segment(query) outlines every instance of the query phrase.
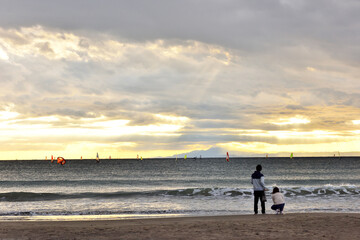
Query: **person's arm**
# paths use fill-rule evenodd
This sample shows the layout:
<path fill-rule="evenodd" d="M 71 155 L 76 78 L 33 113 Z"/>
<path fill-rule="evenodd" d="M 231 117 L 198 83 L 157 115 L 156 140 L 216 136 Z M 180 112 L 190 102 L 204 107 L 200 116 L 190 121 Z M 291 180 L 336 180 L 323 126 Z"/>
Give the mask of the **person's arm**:
<path fill-rule="evenodd" d="M 265 176 L 261 176 L 260 181 L 261 179 L 260 183 L 263 188 L 265 188 L 264 177 Z"/>
<path fill-rule="evenodd" d="M 260 179 L 260 184 L 263 188 L 266 192 L 268 190 L 265 185 L 264 181 L 264 177 L 263 175 Z"/>

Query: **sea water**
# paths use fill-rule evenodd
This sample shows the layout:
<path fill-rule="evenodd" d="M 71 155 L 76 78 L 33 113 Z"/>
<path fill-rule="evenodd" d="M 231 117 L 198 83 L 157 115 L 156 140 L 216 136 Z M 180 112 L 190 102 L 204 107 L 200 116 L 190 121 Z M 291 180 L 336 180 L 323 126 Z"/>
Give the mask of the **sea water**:
<path fill-rule="evenodd" d="M 94 160 L 68 160 L 64 166 L 44 160 L 30 161 L 0 161 L 0 220 L 68 220 L 141 218 L 179 216 L 195 216 L 253 214 L 253 192 L 250 180 L 257 164 L 262 164 L 266 187 L 270 190 L 267 194 L 267 213 L 271 213 L 271 189 L 277 185 L 286 198 L 285 213 L 304 212 L 360 212 L 360 158 L 354 157 L 273 158 L 231 158 L 228 163 L 225 158 L 179 159 L 144 159 L 143 161 L 131 159 L 103 159 L 99 164 Z"/>

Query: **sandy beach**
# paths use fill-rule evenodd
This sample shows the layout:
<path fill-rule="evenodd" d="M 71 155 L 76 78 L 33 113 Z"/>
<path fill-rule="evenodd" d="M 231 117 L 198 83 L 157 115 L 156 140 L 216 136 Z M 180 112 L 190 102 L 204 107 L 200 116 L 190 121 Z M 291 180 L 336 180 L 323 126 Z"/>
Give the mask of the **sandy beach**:
<path fill-rule="evenodd" d="M 149 219 L 98 221 L 32 221 L 0 222 L 0 239 L 256 239 L 360 239 L 360 214 L 336 213 L 305 213 L 303 214 L 295 214 L 275 215 L 271 214 L 261 215 L 214 216 L 212 217 L 192 217 Z"/>

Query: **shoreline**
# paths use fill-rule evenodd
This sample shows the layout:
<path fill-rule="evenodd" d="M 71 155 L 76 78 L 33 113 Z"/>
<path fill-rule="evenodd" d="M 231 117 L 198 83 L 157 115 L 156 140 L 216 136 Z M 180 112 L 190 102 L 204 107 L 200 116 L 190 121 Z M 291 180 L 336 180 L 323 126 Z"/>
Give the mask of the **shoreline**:
<path fill-rule="evenodd" d="M 177 217 L 110 220 L 101 220 L 95 221 L 91 220 L 79 221 L 34 221 L 30 220 L 20 221 L 0 221 L 0 239 L 113 239 L 256 239 L 360 239 L 360 213 L 291 213 L 283 215 L 268 214 L 264 215 L 229 215 L 225 216 Z"/>
<path fill-rule="evenodd" d="M 20 216 L 22 215 L 14 216 L 0 216 L 0 223 L 11 222 L 87 222 L 110 221 L 119 221 L 142 220 L 151 220 L 160 219 L 164 220 L 169 219 L 196 218 L 209 218 L 226 217 L 230 217 L 253 216 L 253 211 L 249 211 L 245 213 L 229 214 L 204 214 L 194 215 L 178 213 L 160 214 L 120 214 L 98 215 L 38 215 Z M 356 211 L 337 211 L 312 211 L 300 212 L 286 211 L 284 215 L 318 214 L 360 214 L 360 212 Z M 266 215 L 276 215 L 274 210 L 268 209 Z M 258 215 L 262 215 L 260 212 Z"/>

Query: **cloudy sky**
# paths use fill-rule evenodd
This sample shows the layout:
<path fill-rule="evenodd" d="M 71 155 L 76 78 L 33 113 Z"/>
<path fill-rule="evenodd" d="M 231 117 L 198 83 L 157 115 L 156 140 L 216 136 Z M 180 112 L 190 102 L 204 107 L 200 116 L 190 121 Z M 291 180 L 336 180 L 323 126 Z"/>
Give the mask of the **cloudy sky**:
<path fill-rule="evenodd" d="M 200 150 L 203 156 L 224 155 L 228 151 L 231 156 L 276 155 L 331 155 L 335 153 L 360 154 L 360 2 L 355 0 L 336 1 L 328 0 L 262 0 L 256 1 L 222 0 L 184 0 L 180 1 L 154 0 L 119 1 L 115 0 L 65 0 L 59 1 L 37 0 L 1 0 L 0 19 L 0 159 L 42 159 L 53 155 L 68 158 L 95 157 L 97 152 L 104 158 L 110 156 L 123 158 L 173 156 Z"/>

